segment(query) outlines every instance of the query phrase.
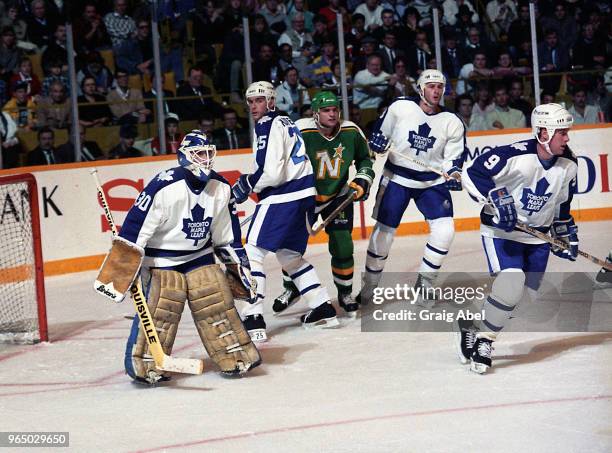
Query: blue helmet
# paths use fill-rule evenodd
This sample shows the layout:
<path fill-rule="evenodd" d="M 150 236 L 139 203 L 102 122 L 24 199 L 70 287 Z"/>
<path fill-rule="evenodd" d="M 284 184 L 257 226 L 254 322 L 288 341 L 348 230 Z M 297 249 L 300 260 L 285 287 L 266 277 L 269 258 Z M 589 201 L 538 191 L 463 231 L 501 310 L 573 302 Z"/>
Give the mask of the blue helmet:
<path fill-rule="evenodd" d="M 212 169 L 213 164 L 216 153 L 216 147 L 212 142 L 208 135 L 199 130 L 193 130 L 184 137 L 177 151 L 178 162 L 181 166 L 190 171 L 200 180 L 206 182 Z"/>

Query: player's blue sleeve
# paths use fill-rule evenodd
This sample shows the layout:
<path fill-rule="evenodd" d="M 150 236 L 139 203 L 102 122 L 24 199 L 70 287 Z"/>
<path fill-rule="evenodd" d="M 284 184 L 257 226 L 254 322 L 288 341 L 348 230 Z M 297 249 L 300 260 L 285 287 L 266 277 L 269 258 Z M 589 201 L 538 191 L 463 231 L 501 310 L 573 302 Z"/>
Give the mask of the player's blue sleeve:
<path fill-rule="evenodd" d="M 570 209 L 574 194 L 577 192 L 577 181 L 576 177 L 577 171 L 577 160 L 568 149 L 564 157 L 571 159 L 574 164 L 571 168 L 571 172 L 568 174 L 566 183 L 562 190 L 560 202 L 555 213 L 555 219 L 562 220 L 567 220 L 571 218 Z"/>
<path fill-rule="evenodd" d="M 464 178 L 464 185 L 470 194 L 478 198 L 482 197 L 487 198 L 490 191 L 496 187 L 494 178 L 503 171 L 507 163 L 507 156 L 498 149 L 494 149 L 477 157 L 472 164 L 464 171 L 468 178 Z"/>

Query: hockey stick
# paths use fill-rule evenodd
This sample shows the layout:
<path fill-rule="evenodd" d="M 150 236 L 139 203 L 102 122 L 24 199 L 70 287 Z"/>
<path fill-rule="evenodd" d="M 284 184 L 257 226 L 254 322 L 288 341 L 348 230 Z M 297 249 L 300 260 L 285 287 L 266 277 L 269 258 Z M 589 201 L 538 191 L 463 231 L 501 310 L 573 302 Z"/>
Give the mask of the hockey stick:
<path fill-rule="evenodd" d="M 176 358 L 166 355 L 163 350 L 144 295 L 140 283 L 137 278 L 130 288 L 130 291 L 138 317 L 156 367 L 160 370 L 179 373 L 190 374 L 202 374 L 204 367 L 203 361 L 198 359 Z M 90 172 L 96 184 L 98 195 L 113 236 L 118 234 L 109 206 L 97 174 L 97 169 L 93 168 Z"/>
<path fill-rule="evenodd" d="M 422 167 L 427 170 L 437 174 L 445 178 L 445 180 L 454 179 L 443 171 L 437 169 L 432 167 L 421 161 L 413 158 L 409 156 L 402 154 L 394 148 L 391 147 L 389 150 L 389 153 L 393 153 L 413 163 Z M 460 180 L 460 177 L 457 179 Z"/>
<path fill-rule="evenodd" d="M 318 234 L 322 230 L 330 223 L 349 205 L 353 202 L 356 194 L 355 190 L 350 190 L 348 193 L 348 197 L 335 209 L 331 212 L 327 218 L 322 220 L 317 221 L 313 227 L 308 229 L 311 236 Z M 307 224 L 308 227 L 308 221 Z"/>
<path fill-rule="evenodd" d="M 554 238 L 551 236 L 521 222 L 517 222 L 516 227 L 518 229 L 562 249 L 569 250 L 569 245 L 564 241 Z M 599 265 L 604 268 L 612 271 L 612 264 L 581 250 L 578 250 L 578 254 L 592 262 Z M 402 155 L 404 157 L 408 160 L 417 164 L 432 172 L 436 173 L 446 178 L 450 177 L 438 169 L 433 168 L 422 162 Z"/>
<path fill-rule="evenodd" d="M 240 226 L 242 227 L 248 223 L 253 218 L 253 214 L 251 214 L 251 215 L 247 217 L 240 222 Z"/>

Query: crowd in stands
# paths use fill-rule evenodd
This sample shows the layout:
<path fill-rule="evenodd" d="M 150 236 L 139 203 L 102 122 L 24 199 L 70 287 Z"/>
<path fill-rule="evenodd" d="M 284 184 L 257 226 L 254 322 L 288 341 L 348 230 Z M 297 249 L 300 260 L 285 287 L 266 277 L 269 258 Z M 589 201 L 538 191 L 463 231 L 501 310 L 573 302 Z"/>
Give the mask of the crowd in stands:
<path fill-rule="evenodd" d="M 533 67 L 528 0 L 309 0 L 158 1 L 164 118 L 167 152 L 175 152 L 185 131 L 198 126 L 211 133 L 220 150 L 249 147 L 248 121 L 245 115 L 243 94 L 246 82 L 243 18 L 248 17 L 253 79 L 271 81 L 277 88 L 277 106 L 294 119 L 309 115 L 311 94 L 324 88 L 341 94 L 341 71 L 339 51 L 345 52 L 351 119 L 367 130 L 375 116 L 398 96 L 416 96 L 415 82 L 423 70 L 436 67 L 433 12 L 436 8 L 440 16 L 442 70 L 448 79 L 444 105 L 461 117 L 470 131 L 528 127 L 534 102 Z M 49 164 L 75 161 L 71 122 L 66 19 L 70 18 L 74 44 L 79 118 L 78 130 L 83 138 L 81 160 L 130 157 L 160 153 L 161 145 L 154 122 L 157 110 L 150 1 L 142 0 L 108 0 L 73 2 L 73 10 L 67 11 L 63 0 L 4 1 L 0 1 L 0 136 L 2 144 L 1 169 L 27 164 Z M 609 1 L 539 0 L 535 3 L 541 95 L 543 102 L 564 102 L 580 125 L 612 120 L 611 74 L 612 32 Z M 96 131 L 115 126 L 119 142 L 103 149 L 91 140 Z M 344 48 L 338 49 L 337 14 L 342 15 Z M 27 148 L 21 137 L 35 136 L 39 146 Z M 56 148 L 57 131 L 65 131 L 66 143 Z M 138 133 L 148 124 L 149 138 Z"/>

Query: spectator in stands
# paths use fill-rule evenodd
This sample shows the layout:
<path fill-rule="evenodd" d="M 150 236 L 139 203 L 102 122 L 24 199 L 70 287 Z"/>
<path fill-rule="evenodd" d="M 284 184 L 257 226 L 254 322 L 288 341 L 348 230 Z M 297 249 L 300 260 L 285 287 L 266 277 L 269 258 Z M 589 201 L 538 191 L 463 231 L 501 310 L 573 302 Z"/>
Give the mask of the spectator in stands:
<path fill-rule="evenodd" d="M 401 22 L 407 7 L 406 2 L 402 0 L 384 0 L 381 5 L 383 9 L 391 10 L 393 14 L 393 19 L 396 24 Z"/>
<path fill-rule="evenodd" d="M 600 122 L 600 117 L 601 111 L 598 105 L 586 104 L 586 91 L 580 87 L 575 89 L 572 95 L 572 99 L 573 105 L 567 110 L 574 116 L 574 124 L 595 124 Z"/>
<path fill-rule="evenodd" d="M 251 32 L 251 54 L 256 55 L 262 45 L 266 44 L 272 47 L 274 47 L 277 41 L 277 39 L 273 36 L 265 19 L 260 13 L 254 16 L 252 29 Z"/>
<path fill-rule="evenodd" d="M 525 66 L 516 66 L 513 64 L 511 55 L 508 50 L 502 50 L 498 55 L 498 65 L 493 68 L 494 77 L 505 79 L 509 79 L 518 76 L 530 75 L 532 72 L 532 68 Z"/>
<path fill-rule="evenodd" d="M 567 14 L 566 4 L 560 0 L 556 0 L 554 8 L 554 13 L 551 15 L 547 15 L 541 18 L 542 27 L 547 30 L 555 30 L 564 47 L 569 48 L 573 47 L 578 37 L 578 26 L 575 18 Z"/>
<path fill-rule="evenodd" d="M 33 74 L 32 61 L 27 57 L 23 57 L 19 63 L 19 68 L 10 80 L 10 86 L 13 86 L 19 82 L 25 83 L 27 87 L 27 95 L 34 98 L 40 94 L 41 90 L 41 83 L 37 76 Z"/>
<path fill-rule="evenodd" d="M 43 71 L 47 74 L 49 71 L 49 64 L 53 61 L 62 61 L 64 71 L 68 71 L 68 56 L 66 46 L 66 28 L 65 24 L 57 24 L 54 33 L 54 40 L 50 43 L 42 54 L 41 63 Z M 78 52 L 74 57 L 79 57 Z"/>
<path fill-rule="evenodd" d="M 248 17 L 248 11 L 242 4 L 242 0 L 230 0 L 225 6 L 222 13 L 223 19 L 223 25 L 225 30 L 235 30 L 239 27 L 242 27 L 242 21 L 243 17 Z"/>
<path fill-rule="evenodd" d="M 341 90 L 341 68 L 339 59 L 335 59 L 331 65 L 331 74 L 326 78 L 321 87 L 326 90 L 334 92 L 338 97 L 342 97 Z M 352 86 L 353 84 L 351 75 L 347 73 L 346 78 L 347 82 L 347 86 L 348 96 L 349 102 L 352 101 Z M 347 70 L 348 73 L 348 67 Z"/>
<path fill-rule="evenodd" d="M 70 87 L 69 83 L 69 79 L 64 75 L 62 62 L 58 60 L 50 62 L 48 67 L 49 71 L 49 75 L 45 77 L 42 83 L 41 94 L 44 98 L 50 95 L 50 89 L 52 84 L 56 82 L 61 83 L 64 87 L 67 94 Z"/>
<path fill-rule="evenodd" d="M 98 51 L 91 51 L 86 58 L 87 64 L 77 74 L 77 82 L 81 87 L 84 78 L 89 77 L 93 78 L 95 82 L 95 90 L 97 93 L 105 96 L 113 85 L 114 79 L 111 70 L 105 65 L 102 57 Z"/>
<path fill-rule="evenodd" d="M 194 21 L 194 30 L 195 48 L 197 53 L 206 55 L 206 59 L 213 63 L 216 61 L 216 57 L 210 44 L 218 43 L 222 42 L 223 36 L 225 32 L 223 20 L 223 10 L 215 5 L 215 2 L 209 0 L 204 2 L 200 2 L 193 17 Z M 212 51 L 212 55 L 208 53 Z"/>
<path fill-rule="evenodd" d="M 176 112 L 181 120 L 186 121 L 198 119 L 204 111 L 208 111 L 215 117 L 220 116 L 222 107 L 210 97 L 212 93 L 210 89 L 203 85 L 204 75 L 203 70 L 198 67 L 191 67 L 188 72 L 188 80 L 177 89 L 177 97 L 197 97 L 194 99 L 177 100 L 176 107 Z"/>
<path fill-rule="evenodd" d="M 56 129 L 63 129 L 68 127 L 71 122 L 71 113 L 65 86 L 59 81 L 55 81 L 50 86 L 48 97 L 43 97 L 38 104 L 37 113 L 37 124 L 39 128 L 47 126 Z"/>
<path fill-rule="evenodd" d="M 541 96 L 541 103 L 544 104 L 551 103 L 555 103 L 557 102 L 555 93 L 554 93 L 547 91 L 542 91 Z"/>
<path fill-rule="evenodd" d="M 242 103 L 243 65 L 245 58 L 243 27 L 240 25 L 237 29 L 227 34 L 224 40 L 222 52 L 216 70 L 216 86 L 219 91 L 224 92 L 230 92 L 230 103 Z M 291 51 L 289 51 L 289 60 L 291 60 Z"/>
<path fill-rule="evenodd" d="M 488 113 L 493 111 L 495 106 L 492 101 L 491 94 L 488 83 L 489 82 L 483 81 L 478 83 L 475 90 L 474 99 L 475 102 L 473 106 L 472 115 L 481 117 L 484 122 Z"/>
<path fill-rule="evenodd" d="M 5 169 L 14 168 L 18 166 L 19 162 L 19 154 L 21 150 L 18 138 L 16 137 L 17 129 L 17 125 L 11 116 L 6 112 L 2 111 L 0 114 L 0 137 L 1 151 L 0 168 Z"/>
<path fill-rule="evenodd" d="M 417 10 L 413 7 L 409 7 L 405 10 L 402 22 L 399 28 L 398 40 L 400 49 L 409 49 L 414 43 L 417 31 L 419 31 L 418 23 L 420 19 L 420 16 Z"/>
<path fill-rule="evenodd" d="M 87 1 L 84 6 L 83 13 L 80 17 L 76 19 L 73 25 L 73 33 L 75 46 L 78 52 L 85 54 L 95 50 L 99 50 L 111 47 L 111 40 L 102 17 L 99 14 L 96 7 L 96 3 L 92 1 Z"/>
<path fill-rule="evenodd" d="M 515 57 L 514 57 L 518 65 L 523 66 L 533 67 L 533 56 L 531 44 L 531 40 L 529 36 L 525 36 L 522 40 L 519 47 L 516 51 Z"/>
<path fill-rule="evenodd" d="M 384 33 L 383 43 L 380 47 L 378 52 L 382 59 L 383 71 L 390 73 L 394 73 L 395 63 L 397 58 L 405 56 L 405 52 L 397 47 L 397 41 L 396 36 L 394 31 L 388 31 Z"/>
<path fill-rule="evenodd" d="M 276 88 L 276 107 L 282 111 L 286 112 L 291 119 L 295 121 L 300 118 L 299 111 L 303 104 L 310 104 L 310 98 L 306 87 L 299 83 L 298 72 L 295 68 L 289 67 L 285 72 L 283 77 L 284 81 Z"/>
<path fill-rule="evenodd" d="M 114 10 L 106 14 L 103 20 L 107 31 L 110 37 L 111 41 L 113 47 L 118 47 L 136 32 L 136 24 L 133 18 L 126 14 L 127 6 L 127 0 L 114 0 Z"/>
<path fill-rule="evenodd" d="M 79 131 L 81 147 L 80 161 L 94 161 L 104 159 L 104 153 L 95 141 L 87 140 L 85 136 L 86 129 L 83 125 L 79 125 Z M 74 135 L 73 131 L 70 131 L 69 137 L 67 142 L 59 146 L 57 150 L 57 154 L 61 162 L 75 162 L 74 141 Z"/>
<path fill-rule="evenodd" d="M 115 78 L 116 84 L 115 88 L 110 91 L 106 98 L 109 103 L 109 107 L 116 122 L 120 124 L 127 122 L 131 122 L 142 123 L 146 122 L 147 115 L 151 115 L 151 111 L 145 107 L 141 90 L 137 88 L 129 88 L 129 77 L 127 72 L 121 68 L 117 68 L 115 72 Z"/>
<path fill-rule="evenodd" d="M 487 67 L 487 60 L 486 56 L 483 52 L 479 52 L 474 55 L 473 62 L 464 65 L 459 74 L 459 79 L 456 90 L 458 94 L 462 94 L 472 92 L 478 83 L 478 81 L 492 77 L 494 74 L 493 70 Z"/>
<path fill-rule="evenodd" d="M 113 50 L 117 67 L 125 68 L 130 75 L 141 74 L 150 74 L 153 68 L 153 52 L 152 39 L 150 35 L 150 23 L 146 20 L 139 20 L 137 26 L 137 32 L 135 36 L 126 38 L 120 45 L 115 46 Z"/>
<path fill-rule="evenodd" d="M 4 105 L 3 110 L 9 114 L 15 122 L 20 130 L 30 131 L 34 129 L 35 125 L 34 113 L 35 109 L 35 104 L 32 98 L 27 93 L 28 84 L 25 82 L 15 82 L 12 88 L 12 98 Z"/>
<path fill-rule="evenodd" d="M 526 119 L 523 113 L 520 111 L 509 107 L 508 103 L 509 97 L 505 85 L 499 84 L 494 91 L 494 110 L 486 114 L 486 122 L 489 129 L 503 129 L 522 128 L 526 127 Z"/>
<path fill-rule="evenodd" d="M 218 149 L 233 149 L 248 148 L 250 145 L 249 130 L 238 127 L 238 117 L 236 111 L 232 109 L 226 109 L 223 113 L 223 127 L 213 131 L 213 140 Z M 277 109 L 284 110 L 278 104 L 277 102 Z"/>
<path fill-rule="evenodd" d="M 326 20 L 322 16 L 316 15 L 313 22 L 314 26 L 314 30 L 312 34 L 311 34 L 314 46 L 315 46 L 315 54 L 321 51 L 324 44 L 330 41 L 335 41 L 335 36 L 328 30 Z"/>
<path fill-rule="evenodd" d="M 287 17 L 285 7 L 285 5 L 277 0 L 265 0 L 264 6 L 260 8 L 259 12 L 265 19 L 273 35 L 278 36 L 285 31 Z"/>
<path fill-rule="evenodd" d="M 511 24 L 508 33 L 508 43 L 513 56 L 515 56 L 522 42 L 525 37 L 530 37 L 531 33 L 530 22 L 530 14 L 529 5 L 527 1 L 522 0 L 518 6 L 518 17 Z M 540 21 L 536 21 L 537 36 L 542 36 L 542 30 Z"/>
<path fill-rule="evenodd" d="M 451 79 L 455 79 L 459 77 L 459 73 L 463 65 L 464 58 L 462 49 L 457 46 L 457 37 L 455 33 L 452 29 L 446 29 L 444 32 L 444 44 L 441 49 L 442 55 L 442 64 L 443 72 L 447 74 Z"/>
<path fill-rule="evenodd" d="M 388 100 L 392 101 L 394 99 L 399 96 L 411 96 L 416 94 L 414 87 L 416 83 L 414 79 L 407 75 L 407 60 L 402 55 L 396 59 L 393 72 L 388 82 L 389 86 Z"/>
<path fill-rule="evenodd" d="M 166 154 L 176 154 L 179 147 L 184 137 L 179 128 L 179 120 L 177 115 L 173 113 L 169 113 L 165 118 L 164 123 Z M 161 141 L 159 136 L 156 136 L 151 143 L 151 150 L 153 155 L 161 155 Z"/>
<path fill-rule="evenodd" d="M 303 118 L 311 118 L 313 117 L 313 113 L 311 104 L 305 104 L 301 107 L 300 112 L 300 117 Z"/>
<path fill-rule="evenodd" d="M 138 135 L 137 129 L 134 124 L 124 124 L 120 126 L 119 134 L 120 140 L 119 144 L 112 148 L 109 153 L 109 159 L 131 158 L 136 157 L 141 157 L 142 153 L 134 147 L 135 140 Z"/>
<path fill-rule="evenodd" d="M 26 161 L 26 165 L 30 166 L 35 165 L 50 165 L 62 163 L 54 146 L 54 131 L 48 127 L 43 127 L 37 132 L 38 146 L 28 153 Z"/>
<path fill-rule="evenodd" d="M 336 15 L 339 14 L 345 15 L 348 14 L 347 10 L 341 4 L 341 0 L 329 0 L 327 5 L 319 10 L 318 14 L 324 18 L 325 18 L 328 30 L 332 31 L 337 29 L 337 22 Z"/>
<path fill-rule="evenodd" d="M 465 125 L 467 130 L 469 131 L 488 130 L 484 117 L 480 115 L 473 115 L 473 109 L 474 103 L 470 95 L 466 94 L 463 94 L 456 97 L 455 102 L 455 113 L 461 118 Z"/>
<path fill-rule="evenodd" d="M 512 22 L 518 17 L 516 9 L 516 3 L 512 0 L 491 0 L 486 7 L 486 13 L 493 27 L 492 39 L 496 38 L 502 31 L 507 33 Z"/>
<path fill-rule="evenodd" d="M 345 30 L 344 39 L 348 56 L 355 56 L 358 51 L 361 47 L 362 39 L 368 35 L 367 31 L 365 29 L 365 20 L 362 14 L 353 14 L 351 17 L 351 26 L 346 32 Z"/>
<path fill-rule="evenodd" d="M 595 83 L 593 88 L 587 95 L 587 104 L 597 105 L 604 114 L 604 122 L 608 122 L 612 121 L 612 95 L 607 90 L 604 77 L 601 74 L 595 77 Z"/>
<path fill-rule="evenodd" d="M 154 121 L 154 113 L 157 107 L 155 102 L 156 94 L 156 74 L 152 72 L 151 79 L 151 88 L 143 93 L 143 99 L 149 99 L 152 101 L 145 101 L 144 104 L 146 109 L 151 112 L 147 115 L 147 122 L 151 122 Z M 168 116 L 168 114 L 176 110 L 175 102 L 171 99 L 175 97 L 175 93 L 162 87 L 165 87 L 165 75 L 162 71 L 161 80 L 163 95 L 163 110 L 164 116 Z"/>
<path fill-rule="evenodd" d="M 348 109 L 349 111 L 349 120 L 355 123 L 356 124 L 363 130 L 362 121 L 362 117 L 361 110 L 358 106 L 351 102 Z M 366 132 L 364 129 L 364 133 Z M 365 134 L 368 135 L 370 134 Z"/>
<path fill-rule="evenodd" d="M 355 86 L 353 95 L 354 103 L 362 109 L 368 109 L 377 108 L 384 100 L 390 75 L 382 70 L 382 61 L 379 55 L 374 54 L 369 57 L 366 69 L 358 72 L 355 77 L 354 82 Z"/>
<path fill-rule="evenodd" d="M 409 73 L 411 77 L 417 79 L 423 70 L 427 69 L 427 63 L 432 54 L 427 38 L 427 34 L 423 30 L 419 30 L 416 34 L 414 45 L 408 50 L 407 55 L 409 66 Z"/>
<path fill-rule="evenodd" d="M 305 48 L 307 48 L 306 52 L 310 53 L 310 46 L 313 42 L 311 35 L 305 31 L 305 20 L 303 15 L 298 13 L 293 16 L 291 23 L 291 27 L 286 30 L 280 37 L 278 41 L 278 46 L 285 44 L 291 45 L 293 52 L 292 57 L 297 58 L 303 55 Z"/>
<path fill-rule="evenodd" d="M 305 30 L 309 33 L 313 32 L 314 27 L 313 22 L 315 15 L 314 13 L 306 9 L 305 4 L 305 0 L 295 0 L 288 5 L 287 15 L 288 21 L 287 25 L 289 25 L 294 15 L 299 13 L 304 16 L 305 24 Z"/>
<path fill-rule="evenodd" d="M 393 10 L 389 9 L 383 9 L 382 14 L 381 12 L 382 25 L 375 30 L 372 35 L 379 43 L 383 43 L 384 38 L 386 33 L 391 32 L 397 39 L 398 29 L 395 23 L 395 16 Z"/>
<path fill-rule="evenodd" d="M 533 109 L 532 105 L 529 101 L 524 98 L 524 88 L 522 80 L 518 78 L 511 80 L 510 84 L 509 95 L 509 105 L 510 107 L 520 111 L 524 114 L 526 121 L 526 126 L 531 128 L 531 113 Z"/>
<path fill-rule="evenodd" d="M 96 93 L 96 83 L 94 78 L 87 76 L 81 81 L 81 90 L 83 94 L 78 97 L 79 109 L 79 118 L 80 124 L 86 127 L 91 127 L 107 125 L 111 120 L 112 114 L 107 104 L 101 105 L 86 105 L 92 103 L 99 103 L 107 101 L 102 95 Z"/>
<path fill-rule="evenodd" d="M 538 45 L 538 51 L 540 71 L 544 76 L 548 73 L 556 73 L 568 70 L 570 62 L 568 50 L 560 44 L 555 30 L 547 30 L 545 33 L 545 40 Z M 549 91 L 558 92 L 561 81 L 561 76 L 546 76 L 541 78 L 541 84 L 544 89 Z"/>
<path fill-rule="evenodd" d="M 336 57 L 336 46 L 333 40 L 328 40 L 322 44 L 321 55 L 315 58 L 311 64 L 307 67 L 306 74 L 301 77 L 308 86 L 315 86 L 320 87 L 331 74 L 331 65 Z"/>
<path fill-rule="evenodd" d="M 354 11 L 354 13 L 362 14 L 365 19 L 365 26 L 366 30 L 371 33 L 383 24 L 382 19 L 382 15 L 383 9 L 378 0 L 367 0 L 358 6 Z"/>
<path fill-rule="evenodd" d="M 198 128 L 208 136 L 212 137 L 214 130 L 214 120 L 211 114 L 207 112 L 203 112 L 198 119 L 198 125 L 197 123 Z"/>
<path fill-rule="evenodd" d="M 471 19 L 472 23 L 479 23 L 479 15 L 475 10 L 472 4 L 469 0 L 444 0 L 442 5 L 443 11 L 443 23 L 447 25 L 453 26 L 457 23 L 458 17 L 459 8 L 463 5 L 467 8 L 471 14 Z"/>
<path fill-rule="evenodd" d="M 19 10 L 17 5 L 13 3 L 9 5 L 6 11 L 6 16 L 2 17 L 0 21 L 0 28 L 10 27 L 14 30 L 16 37 L 17 41 L 25 41 L 27 34 L 27 25 L 25 21 L 19 17 Z"/>
<path fill-rule="evenodd" d="M 277 85 L 280 81 L 282 76 L 282 71 L 274 53 L 272 46 L 265 44 L 263 44 L 260 48 L 253 64 L 253 80 L 261 81 L 263 80 L 271 82 L 273 85 Z"/>
<path fill-rule="evenodd" d="M 56 24 L 52 18 L 47 13 L 46 5 L 44 0 L 32 0 L 31 7 L 32 15 L 26 19 L 27 29 L 28 41 L 36 45 L 41 50 L 52 42 Z"/>
<path fill-rule="evenodd" d="M 368 35 L 364 37 L 361 41 L 361 45 L 360 52 L 355 52 L 353 59 L 352 65 L 352 69 L 353 75 L 360 71 L 366 68 L 368 59 L 371 55 L 375 54 L 378 46 L 377 41 L 373 37 Z"/>
<path fill-rule="evenodd" d="M 573 62 L 575 69 L 602 69 L 606 67 L 606 47 L 604 42 L 598 39 L 595 34 L 595 29 L 593 24 L 588 23 L 583 25 L 581 36 L 573 48 Z"/>
<path fill-rule="evenodd" d="M 483 42 L 481 38 L 481 34 L 480 30 L 476 27 L 471 27 L 468 31 L 466 40 L 463 47 L 463 52 L 464 58 L 466 63 L 472 62 L 476 53 L 483 53 L 488 59 L 489 53 L 489 47 Z"/>
<path fill-rule="evenodd" d="M 290 67 L 294 67 L 293 62 L 293 50 L 291 45 L 287 43 L 279 45 L 278 53 L 279 57 L 278 62 L 280 68 L 283 72 Z"/>
<path fill-rule="evenodd" d="M 16 46 L 16 38 L 14 30 L 10 27 L 4 27 L 2 31 L 0 47 L 0 72 L 3 79 L 8 82 L 13 73 L 18 70 L 19 62 L 23 55 L 23 51 Z"/>

